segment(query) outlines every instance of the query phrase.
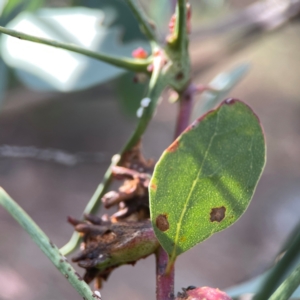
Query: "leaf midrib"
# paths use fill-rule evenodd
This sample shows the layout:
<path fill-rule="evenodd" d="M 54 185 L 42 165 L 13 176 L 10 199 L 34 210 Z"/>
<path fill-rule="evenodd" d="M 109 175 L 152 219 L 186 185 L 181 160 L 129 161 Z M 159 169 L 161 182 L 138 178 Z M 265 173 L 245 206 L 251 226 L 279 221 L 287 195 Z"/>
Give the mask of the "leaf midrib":
<path fill-rule="evenodd" d="M 173 261 L 176 256 L 176 250 L 178 242 L 179 237 L 179 233 L 181 229 L 181 224 L 187 209 L 187 205 L 190 200 L 199 177 L 202 171 L 204 163 L 205 163 L 207 155 L 210 149 L 214 139 L 216 137 L 218 129 L 219 116 L 220 112 L 218 112 L 217 115 L 216 124 L 214 129 L 214 133 L 211 137 L 209 143 L 205 152 L 203 160 L 198 173 L 197 174 L 195 179 L 194 179 L 189 193 L 184 204 L 184 207 L 181 213 L 179 220 L 177 224 L 176 233 L 174 244 L 174 248 L 171 255 L 171 261 Z"/>

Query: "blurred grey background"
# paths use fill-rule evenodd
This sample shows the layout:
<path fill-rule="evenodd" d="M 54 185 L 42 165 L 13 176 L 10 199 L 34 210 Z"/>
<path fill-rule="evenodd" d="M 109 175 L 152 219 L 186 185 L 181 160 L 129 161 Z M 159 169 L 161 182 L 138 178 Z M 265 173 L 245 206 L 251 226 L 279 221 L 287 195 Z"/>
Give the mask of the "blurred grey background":
<path fill-rule="evenodd" d="M 256 1 L 196 1 L 191 1 L 193 6 L 193 32 L 191 36 L 190 50 L 195 83 L 206 84 L 218 74 L 245 62 L 252 64 L 250 70 L 240 83 L 230 92 L 230 97 L 238 98 L 249 104 L 260 118 L 266 135 L 267 147 L 267 164 L 249 209 L 236 224 L 206 241 L 179 257 L 176 266 L 176 291 L 189 285 L 217 287 L 223 289 L 248 279 L 262 272 L 271 265 L 282 244 L 299 220 L 300 202 L 300 57 L 300 24 L 296 9 L 292 19 L 287 15 L 281 23 L 276 18 L 254 26 L 255 10 L 248 23 L 241 12 Z M 143 94 L 143 86 L 138 87 L 136 103 L 131 106 L 120 96 L 125 86 L 133 85 L 133 74 L 123 75 L 123 82 L 119 78 L 78 92 L 36 91 L 28 88 L 10 71 L 10 83 L 3 97 L 0 118 L 0 184 L 26 211 L 46 233 L 57 246 L 62 246 L 69 240 L 73 228 L 65 221 L 68 215 L 79 217 L 87 202 L 100 182 L 113 154 L 119 150 L 132 131 L 137 121 L 134 112 Z M 47 299 L 79 299 L 78 295 L 21 228 L 4 209 L 0 208 L 0 300 L 20 299 L 24 300 Z M 138 262 L 135 266 L 123 266 L 114 271 L 102 290 L 102 299 L 155 299 L 155 270 L 154 255 Z M 158 159 L 163 150 L 172 142 L 177 106 L 168 102 L 166 94 L 143 140 L 143 149 L 146 157 Z M 159 14 L 162 3 L 148 1 L 144 6 L 153 14 Z M 166 16 L 158 27 L 161 36 L 166 30 L 167 20 Z M 49 1 L 50 6 L 68 6 L 69 2 Z"/>

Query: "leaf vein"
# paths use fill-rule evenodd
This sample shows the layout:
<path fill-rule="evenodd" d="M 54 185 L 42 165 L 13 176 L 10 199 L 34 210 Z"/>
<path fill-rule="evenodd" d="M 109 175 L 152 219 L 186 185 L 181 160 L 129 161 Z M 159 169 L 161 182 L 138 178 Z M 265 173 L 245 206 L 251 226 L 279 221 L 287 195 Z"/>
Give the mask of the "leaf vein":
<path fill-rule="evenodd" d="M 171 255 L 171 259 L 175 258 L 177 245 L 178 244 L 179 234 L 181 227 L 182 221 L 186 212 L 188 201 L 189 203 L 190 199 L 200 175 L 210 149 L 214 139 L 217 135 L 218 130 L 219 116 L 220 113 L 218 111 L 217 115 L 216 124 L 215 123 L 214 133 L 211 137 L 206 150 L 198 173 L 197 174 L 196 178 L 194 179 L 189 193 L 184 204 L 184 206 L 177 224 L 176 233 L 174 244 L 174 248 L 172 253 Z"/>

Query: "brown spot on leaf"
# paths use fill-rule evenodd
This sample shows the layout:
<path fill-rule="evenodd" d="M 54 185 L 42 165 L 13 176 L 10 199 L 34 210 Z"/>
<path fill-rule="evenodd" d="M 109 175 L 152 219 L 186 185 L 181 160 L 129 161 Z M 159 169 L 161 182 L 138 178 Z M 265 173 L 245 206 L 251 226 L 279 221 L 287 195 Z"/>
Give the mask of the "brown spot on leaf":
<path fill-rule="evenodd" d="M 179 141 L 177 140 L 176 140 L 165 150 L 168 152 L 175 152 L 177 149 L 179 145 Z"/>
<path fill-rule="evenodd" d="M 186 238 L 187 237 L 184 236 L 180 237 L 180 241 L 183 242 L 187 241 L 186 240 Z"/>
<path fill-rule="evenodd" d="M 223 206 L 219 207 L 217 207 L 212 209 L 210 213 L 210 221 L 212 222 L 217 221 L 215 222 L 220 222 L 224 219 L 225 215 L 226 208 Z"/>
<path fill-rule="evenodd" d="M 156 225 L 159 230 L 164 232 L 165 231 L 169 229 L 169 223 L 167 219 L 167 215 L 165 214 L 160 214 L 156 219 Z"/>
<path fill-rule="evenodd" d="M 157 185 L 152 182 L 150 186 L 150 189 L 154 190 L 155 192 L 157 188 Z"/>

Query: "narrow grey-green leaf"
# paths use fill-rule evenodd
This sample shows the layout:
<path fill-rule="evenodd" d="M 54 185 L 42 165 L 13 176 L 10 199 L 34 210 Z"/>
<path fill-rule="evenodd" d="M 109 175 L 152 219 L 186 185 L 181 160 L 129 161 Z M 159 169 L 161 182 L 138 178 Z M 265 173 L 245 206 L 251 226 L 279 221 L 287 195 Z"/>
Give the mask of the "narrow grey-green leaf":
<path fill-rule="evenodd" d="M 170 265 L 174 262 L 177 256 L 209 237 L 213 234 L 230 226 L 243 214 L 248 206 L 262 172 L 265 162 L 265 144 L 263 132 L 257 117 L 248 106 L 237 100 L 230 99 L 225 101 L 215 110 L 210 112 L 195 122 L 167 148 L 156 165 L 150 186 L 151 217 L 155 233 L 159 241 L 170 257 Z"/>
<path fill-rule="evenodd" d="M 250 66 L 248 63 L 243 63 L 228 71 L 224 72 L 217 75 L 208 85 L 208 86 L 216 90 L 214 92 L 210 91 L 206 91 L 202 94 L 195 107 L 193 112 L 193 116 L 197 117 L 202 115 L 215 107 L 226 97 L 229 93 L 244 77 L 249 70 Z"/>
<path fill-rule="evenodd" d="M 57 48 L 30 42 L 24 41 L 8 36 L 3 36 L 0 42 L 1 54 L 5 62 L 10 66 L 16 69 L 17 76 L 23 83 L 31 88 L 41 90 L 58 90 L 64 92 L 68 92 L 85 89 L 112 79 L 124 74 L 125 70 L 91 58 L 84 56 L 80 54 Z M 149 43 L 141 40 L 134 40 L 124 43 L 120 41 L 122 30 L 120 27 L 106 27 L 102 23 L 110 17 L 108 12 L 105 14 L 102 10 L 74 7 L 76 8 L 61 8 L 57 9 L 51 8 L 38 10 L 34 13 L 24 12 L 8 23 L 7 27 L 14 30 L 52 40 L 73 44 L 95 52 L 104 53 L 116 56 L 124 56 L 130 57 L 133 50 L 139 47 L 142 47 L 149 52 Z"/>

